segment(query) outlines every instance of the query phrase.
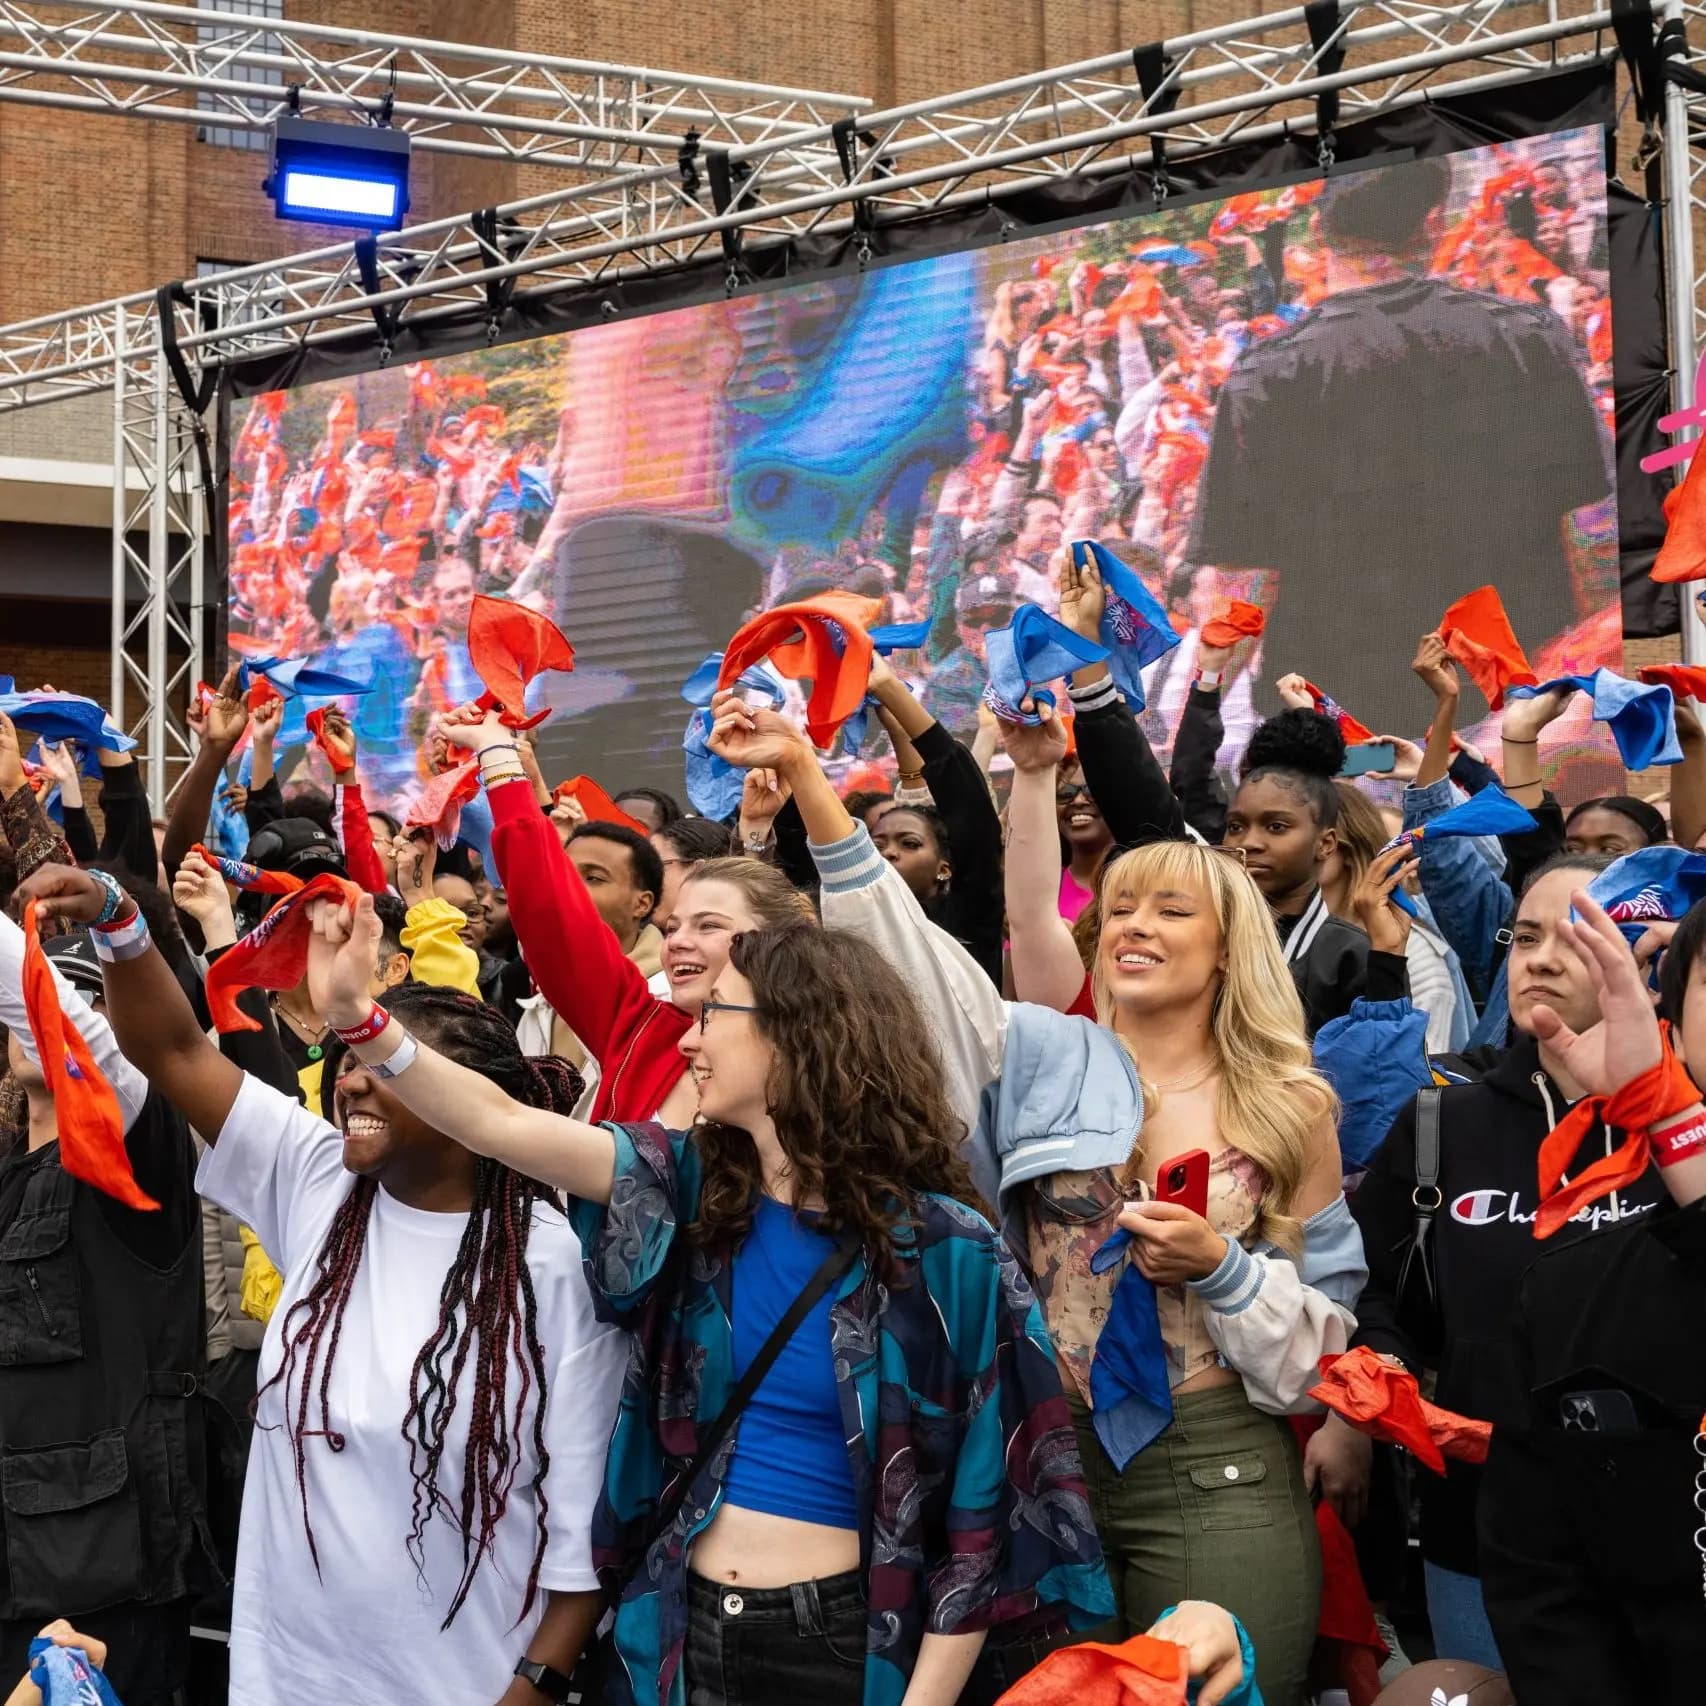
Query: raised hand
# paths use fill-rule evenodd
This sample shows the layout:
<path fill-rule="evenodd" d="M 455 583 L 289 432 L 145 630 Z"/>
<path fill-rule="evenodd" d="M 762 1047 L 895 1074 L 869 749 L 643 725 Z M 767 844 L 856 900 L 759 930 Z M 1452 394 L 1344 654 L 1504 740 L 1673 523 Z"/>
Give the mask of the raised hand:
<path fill-rule="evenodd" d="M 451 747 L 479 753 L 491 747 L 518 744 L 515 732 L 502 723 L 500 711 L 482 709 L 476 702 L 469 702 L 441 714 L 437 720 L 437 730 Z"/>
<path fill-rule="evenodd" d="M 1100 572 L 1091 560 L 1079 567 L 1070 548 L 1062 546 L 1051 559 L 1051 570 L 1060 588 L 1059 618 L 1065 626 L 1082 637 L 1093 640 L 1099 639 L 1099 628 L 1106 604 L 1106 593 Z"/>
<path fill-rule="evenodd" d="M 792 794 L 791 786 L 773 769 L 760 767 L 749 770 L 744 779 L 738 819 L 739 832 L 743 843 L 767 840 L 774 820 Z"/>
<path fill-rule="evenodd" d="M 1351 895 L 1352 904 L 1374 950 L 1401 955 L 1405 952 L 1412 922 L 1411 917 L 1392 901 L 1393 892 L 1419 867 L 1419 859 L 1410 843 L 1402 842 L 1373 859 Z"/>
<path fill-rule="evenodd" d="M 1536 742 L 1544 728 L 1564 713 L 1574 695 L 1574 689 L 1566 687 L 1530 697 L 1508 699 L 1503 710 L 1500 730 L 1502 739 L 1520 743 Z"/>
<path fill-rule="evenodd" d="M 250 726 L 252 741 L 257 745 L 271 746 L 274 742 L 282 722 L 284 703 L 282 698 L 269 698 L 251 713 Z"/>
<path fill-rule="evenodd" d="M 356 737 L 347 715 L 339 709 L 329 708 L 322 721 L 321 732 L 334 773 L 341 778 L 355 770 L 357 755 Z"/>
<path fill-rule="evenodd" d="M 1456 699 L 1459 692 L 1459 681 L 1456 667 L 1438 631 L 1422 636 L 1411 664 L 1412 671 L 1432 693 L 1437 701 L 1446 698 Z"/>
<path fill-rule="evenodd" d="M 249 722 L 249 711 L 237 688 L 239 666 L 233 663 L 220 682 L 206 715 L 204 738 L 208 743 L 229 750 L 237 744 Z"/>
<path fill-rule="evenodd" d="M 72 866 L 51 863 L 42 866 L 18 887 L 20 905 L 34 899 L 38 904 L 38 915 L 79 924 L 90 924 L 102 913 L 108 898 L 108 890 L 85 871 Z"/>
<path fill-rule="evenodd" d="M 1052 705 L 1035 705 L 1028 698 L 1020 705 L 1023 710 L 1036 710 L 1043 720 L 1036 726 L 997 720 L 1001 743 L 1018 772 L 1051 771 L 1064 761 L 1067 745 L 1064 729 Z"/>
<path fill-rule="evenodd" d="M 1571 895 L 1575 918 L 1558 924 L 1559 935 L 1581 960 L 1598 998 L 1600 1021 L 1582 1033 L 1575 1033 L 1555 1011 L 1543 1005 L 1532 1010 L 1533 1035 L 1551 1050 L 1571 1077 L 1589 1093 L 1608 1094 L 1656 1065 L 1663 1056 L 1658 1021 L 1633 954 L 1616 925 L 1583 890 Z"/>
<path fill-rule="evenodd" d="M 308 994 L 311 1008 L 335 1028 L 350 1028 L 361 1023 L 370 1011 L 381 929 L 371 896 L 363 894 L 353 909 L 347 903 L 331 900 L 315 902 L 310 914 L 311 931 L 307 967 Z"/>
<path fill-rule="evenodd" d="M 406 906 L 411 907 L 432 898 L 437 849 L 436 838 L 430 829 L 419 828 L 399 832 L 388 848 L 394 862 L 396 887 Z"/>
<path fill-rule="evenodd" d="M 206 947 L 210 949 L 226 946 L 237 940 L 235 918 L 223 878 L 202 856 L 192 851 L 180 865 L 172 886 L 172 896 L 175 907 L 196 921 L 201 930 Z"/>
<path fill-rule="evenodd" d="M 744 768 L 770 768 L 784 774 L 803 760 L 815 763 L 815 756 L 799 730 L 777 711 L 745 704 L 734 689 L 720 691 L 712 701 L 713 728 L 708 740 L 711 750 L 731 764 Z"/>
<path fill-rule="evenodd" d="M 1281 676 L 1275 684 L 1275 688 L 1285 707 L 1293 709 L 1313 709 L 1316 703 L 1307 688 L 1305 677 L 1294 672 Z"/>

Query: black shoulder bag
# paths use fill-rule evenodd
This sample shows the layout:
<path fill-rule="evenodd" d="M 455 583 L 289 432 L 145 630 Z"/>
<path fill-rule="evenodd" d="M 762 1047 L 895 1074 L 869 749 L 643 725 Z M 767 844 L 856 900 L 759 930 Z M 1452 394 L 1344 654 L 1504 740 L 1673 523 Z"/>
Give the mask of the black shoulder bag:
<path fill-rule="evenodd" d="M 1433 1086 L 1418 1089 L 1415 1100 L 1413 1217 L 1413 1230 L 1399 1271 L 1398 1290 L 1401 1297 L 1408 1285 L 1413 1267 L 1418 1270 L 1430 1302 L 1438 1297 L 1431 1244 L 1432 1220 L 1444 1201 L 1439 1186 L 1441 1139 L 1441 1087 Z"/>
<path fill-rule="evenodd" d="M 848 1227 L 838 1236 L 836 1243 L 761 1346 L 702 1440 L 692 1460 L 665 1490 L 652 1516 L 639 1552 L 640 1561 L 672 1524 L 699 1475 L 713 1459 L 764 1378 L 801 1323 L 826 1293 L 849 1271 L 861 1248 L 858 1231 Z M 563 1700 L 577 1706 L 599 1706 L 605 1697 L 607 1678 L 617 1661 L 613 1638 L 608 1632 L 595 1637 L 577 1663 Z"/>

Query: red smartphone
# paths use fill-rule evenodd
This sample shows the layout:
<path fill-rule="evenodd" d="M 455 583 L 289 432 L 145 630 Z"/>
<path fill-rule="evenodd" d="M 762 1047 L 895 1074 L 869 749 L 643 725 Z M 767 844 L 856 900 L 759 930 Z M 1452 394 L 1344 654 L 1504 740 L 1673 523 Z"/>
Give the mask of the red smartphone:
<path fill-rule="evenodd" d="M 1157 1201 L 1178 1203 L 1206 1219 L 1210 1157 L 1206 1150 L 1196 1149 L 1171 1158 L 1160 1165 L 1155 1195 Z"/>

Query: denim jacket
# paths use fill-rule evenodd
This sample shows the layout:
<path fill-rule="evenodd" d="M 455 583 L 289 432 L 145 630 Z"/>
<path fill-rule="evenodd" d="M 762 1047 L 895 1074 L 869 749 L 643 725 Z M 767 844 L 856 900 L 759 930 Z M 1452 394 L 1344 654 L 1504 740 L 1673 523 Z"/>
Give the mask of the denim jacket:
<path fill-rule="evenodd" d="M 865 1706 L 899 1706 L 925 1635 L 993 1630 L 1026 1638 L 1091 1627 L 1114 1614 L 1074 1432 L 1039 1307 L 1009 1248 L 977 1212 L 944 1196 L 926 1195 L 901 1240 L 904 1283 L 886 1284 L 859 1258 L 839 1285 L 831 1309 L 831 1347 L 858 1508 L 868 1614 Z M 612 1706 L 684 1706 L 688 1555 L 693 1540 L 716 1515 L 739 1434 L 739 1423 L 691 1488 L 669 1528 L 641 1552 L 659 1497 L 691 1459 L 734 1385 L 731 1257 L 681 1235 L 697 1217 L 703 1174 L 692 1138 L 654 1125 L 610 1126 L 617 1150 L 610 1205 L 571 1200 L 568 1212 L 583 1246 L 597 1314 L 632 1329 L 632 1348 L 593 1530 L 594 1565 L 617 1606 Z"/>

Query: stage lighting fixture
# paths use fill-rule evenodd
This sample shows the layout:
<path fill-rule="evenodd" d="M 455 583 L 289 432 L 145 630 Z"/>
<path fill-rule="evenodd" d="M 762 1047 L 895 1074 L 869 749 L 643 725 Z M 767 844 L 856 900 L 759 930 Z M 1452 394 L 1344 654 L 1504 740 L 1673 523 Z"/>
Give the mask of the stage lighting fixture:
<path fill-rule="evenodd" d="M 399 228 L 409 207 L 410 138 L 407 133 L 388 128 L 328 123 L 282 114 L 273 125 L 271 174 L 266 185 L 279 218 L 384 231 Z"/>

